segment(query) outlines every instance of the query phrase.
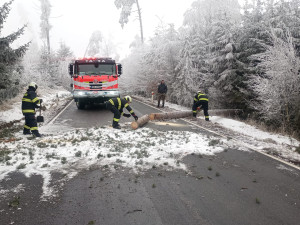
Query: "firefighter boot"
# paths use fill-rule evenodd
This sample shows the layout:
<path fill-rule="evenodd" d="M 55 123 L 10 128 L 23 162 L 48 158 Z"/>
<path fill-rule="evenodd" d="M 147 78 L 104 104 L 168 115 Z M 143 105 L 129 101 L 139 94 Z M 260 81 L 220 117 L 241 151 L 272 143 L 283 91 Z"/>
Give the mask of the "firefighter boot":
<path fill-rule="evenodd" d="M 205 117 L 205 120 L 208 121 L 209 121 L 209 117 Z"/>
<path fill-rule="evenodd" d="M 117 123 L 119 122 L 113 121 L 113 128 L 116 129 L 121 129 L 120 125 Z"/>
<path fill-rule="evenodd" d="M 42 137 L 42 135 L 37 131 L 39 130 L 33 130 L 32 133 L 34 137 Z"/>

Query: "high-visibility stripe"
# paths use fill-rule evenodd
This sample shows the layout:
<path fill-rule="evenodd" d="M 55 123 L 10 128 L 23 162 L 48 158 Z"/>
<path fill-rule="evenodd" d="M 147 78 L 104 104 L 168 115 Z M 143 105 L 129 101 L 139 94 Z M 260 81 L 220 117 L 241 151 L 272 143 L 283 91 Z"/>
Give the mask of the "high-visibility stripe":
<path fill-rule="evenodd" d="M 37 97 L 33 99 L 32 102 L 34 103 L 39 100 Z"/>
<path fill-rule="evenodd" d="M 26 125 L 24 125 L 24 128 L 29 129 L 30 129 L 30 127 Z"/>
<path fill-rule="evenodd" d="M 38 127 L 31 127 L 30 130 L 38 130 Z"/>
<path fill-rule="evenodd" d="M 120 119 L 113 118 L 114 121 L 119 122 Z"/>
<path fill-rule="evenodd" d="M 22 97 L 22 101 L 27 102 L 33 103 L 32 102 L 32 100 L 31 99 L 23 98 Z"/>
<path fill-rule="evenodd" d="M 132 114 L 135 112 L 132 110 L 129 112 Z"/>
<path fill-rule="evenodd" d="M 129 104 L 127 103 L 123 106 L 126 108 Z"/>
<path fill-rule="evenodd" d="M 197 98 L 194 98 L 194 101 L 197 101 Z"/>
<path fill-rule="evenodd" d="M 125 113 L 123 112 L 120 114 L 123 115 Z"/>
<path fill-rule="evenodd" d="M 110 99 L 109 101 L 113 106 L 114 104 L 114 103 L 112 99 Z"/>
<path fill-rule="evenodd" d="M 199 101 L 204 100 L 204 101 L 208 101 L 208 99 L 206 98 L 200 98 Z"/>
<path fill-rule="evenodd" d="M 24 96 L 27 96 L 29 94 L 25 93 Z"/>
<path fill-rule="evenodd" d="M 197 113 L 197 111 L 192 111 L 193 113 Z"/>
<path fill-rule="evenodd" d="M 30 109 L 26 109 L 21 111 L 24 113 L 35 113 L 35 110 Z"/>
<path fill-rule="evenodd" d="M 119 106 L 118 104 L 118 110 L 122 109 L 121 108 L 121 99 L 119 98 L 117 98 Z"/>
<path fill-rule="evenodd" d="M 209 118 L 209 116 L 205 116 L 205 118 Z"/>

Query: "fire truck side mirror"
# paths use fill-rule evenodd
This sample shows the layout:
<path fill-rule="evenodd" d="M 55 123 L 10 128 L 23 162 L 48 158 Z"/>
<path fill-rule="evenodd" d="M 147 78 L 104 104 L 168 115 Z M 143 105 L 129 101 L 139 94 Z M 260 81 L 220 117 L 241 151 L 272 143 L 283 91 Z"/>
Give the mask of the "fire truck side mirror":
<path fill-rule="evenodd" d="M 69 75 L 72 77 L 74 73 L 73 71 L 74 67 L 74 65 L 73 64 L 69 64 Z"/>
<path fill-rule="evenodd" d="M 122 65 L 120 64 L 117 65 L 118 71 L 118 72 L 119 77 L 122 73 Z"/>

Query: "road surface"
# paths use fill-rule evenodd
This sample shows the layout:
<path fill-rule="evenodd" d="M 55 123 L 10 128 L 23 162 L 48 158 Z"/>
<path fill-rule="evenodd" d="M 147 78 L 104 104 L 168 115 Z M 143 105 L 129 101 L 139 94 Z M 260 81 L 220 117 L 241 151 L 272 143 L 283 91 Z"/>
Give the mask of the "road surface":
<path fill-rule="evenodd" d="M 189 172 L 180 170 L 176 171 L 170 171 L 154 168 L 142 174 L 135 174 L 128 168 L 117 168 L 114 173 L 103 167 L 84 171 L 65 184 L 58 197 L 49 201 L 41 202 L 40 198 L 42 191 L 42 179 L 39 175 L 26 178 L 23 174 L 17 173 L 10 174 L 10 179 L 1 182 L 1 186 L 5 188 L 13 188 L 21 183 L 25 184 L 26 191 L 20 193 L 20 202 L 19 209 L 9 208 L 7 204 L 14 194 L 10 194 L 7 199 L 0 201 L 0 224 L 28 224 L 32 225 L 39 224 L 80 224 L 131 225 L 135 224 L 152 225 L 166 224 L 191 225 L 197 224 L 232 225 L 279 225 L 286 224 L 295 225 L 300 223 L 300 171 L 297 170 L 256 152 L 242 151 L 234 149 L 229 149 L 213 156 L 189 155 L 183 159 Z M 78 110 L 73 102 L 48 128 L 50 130 L 56 127 L 63 127 L 67 129 L 80 128 L 88 128 L 92 126 L 103 126 L 111 124 L 113 114 L 102 107 L 94 107 L 83 110 Z M 149 123 L 145 126 L 155 130 L 183 130 L 195 132 L 205 135 L 214 135 L 198 127 L 194 127 L 181 120 L 170 123 Z M 138 116 L 159 111 L 155 109 L 136 101 L 130 104 Z M 133 120 L 124 116 L 121 120 L 121 126 Z M 62 175 L 53 173 L 53 183 Z"/>

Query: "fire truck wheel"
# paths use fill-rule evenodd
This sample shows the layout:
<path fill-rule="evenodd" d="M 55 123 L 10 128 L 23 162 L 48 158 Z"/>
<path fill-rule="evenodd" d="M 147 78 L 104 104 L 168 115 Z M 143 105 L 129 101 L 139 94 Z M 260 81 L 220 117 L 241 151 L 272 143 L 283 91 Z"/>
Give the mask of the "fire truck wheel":
<path fill-rule="evenodd" d="M 82 102 L 78 101 L 77 103 L 76 101 L 76 105 L 78 109 L 84 109 L 85 108 L 85 104 Z"/>

